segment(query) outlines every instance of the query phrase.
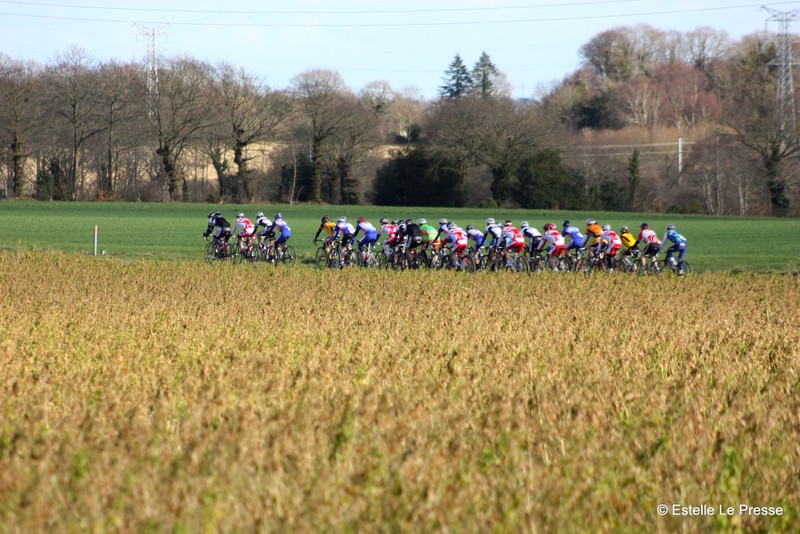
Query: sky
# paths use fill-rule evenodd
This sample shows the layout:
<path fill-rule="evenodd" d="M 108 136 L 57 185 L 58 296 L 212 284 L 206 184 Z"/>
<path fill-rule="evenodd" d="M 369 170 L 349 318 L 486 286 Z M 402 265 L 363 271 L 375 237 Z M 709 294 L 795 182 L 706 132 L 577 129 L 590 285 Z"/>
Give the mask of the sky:
<path fill-rule="evenodd" d="M 725 31 L 733 39 L 766 30 L 779 31 L 772 13 L 800 11 L 800 1 L 756 3 L 742 0 L 407 0 L 402 2 L 378 0 L 276 0 L 225 2 L 206 0 L 76 0 L 0 1 L 0 52 L 16 60 L 33 60 L 47 65 L 75 45 L 97 60 L 144 61 L 153 36 L 158 54 L 166 57 L 189 56 L 215 64 L 226 62 L 257 76 L 274 89 L 287 89 L 296 75 L 312 69 L 336 70 L 355 93 L 371 82 L 386 81 L 393 89 L 406 91 L 428 100 L 436 97 L 445 72 L 457 53 L 470 69 L 483 51 L 506 76 L 515 97 L 534 98 L 544 87 L 557 83 L 580 66 L 579 48 L 603 30 L 643 23 L 661 30 L 687 32 L 702 26 Z M 791 28 L 792 33 L 800 32 L 800 16 Z"/>

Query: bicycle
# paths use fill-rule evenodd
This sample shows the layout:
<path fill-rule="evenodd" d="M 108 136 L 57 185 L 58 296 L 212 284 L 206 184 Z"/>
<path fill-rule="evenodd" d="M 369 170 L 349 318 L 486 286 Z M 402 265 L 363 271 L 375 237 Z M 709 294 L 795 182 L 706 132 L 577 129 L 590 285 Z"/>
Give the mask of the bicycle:
<path fill-rule="evenodd" d="M 251 263 L 258 259 L 259 253 L 259 247 L 253 244 L 252 238 L 248 238 L 243 239 L 241 238 L 237 238 L 237 245 L 235 248 L 235 253 L 233 257 L 233 264 L 240 264 L 246 261 Z"/>
<path fill-rule="evenodd" d="M 221 240 L 215 237 L 209 242 L 205 248 L 204 257 L 205 262 L 209 264 L 213 264 L 219 261 L 232 261 L 235 255 L 234 248 L 230 246 L 227 240 Z"/>
<path fill-rule="evenodd" d="M 375 254 L 373 251 L 373 244 L 371 243 L 359 248 L 358 253 L 358 263 L 361 267 L 374 269 L 378 269 L 380 266 L 378 256 L 382 253 Z"/>
<path fill-rule="evenodd" d="M 663 262 L 662 271 L 673 273 L 680 276 L 687 276 L 693 273 L 693 269 L 691 265 L 687 260 L 683 260 L 683 272 L 682 274 L 678 272 L 679 262 L 674 257 L 670 256 L 664 258 Z"/>
<path fill-rule="evenodd" d="M 585 270 L 587 260 L 582 256 L 586 249 L 582 248 L 577 248 L 574 255 L 568 253 L 566 257 L 561 260 L 565 269 L 572 272 L 581 272 Z M 559 265 L 559 269 L 561 269 L 563 265 Z"/>
<path fill-rule="evenodd" d="M 338 239 L 328 244 L 328 249 L 326 250 L 325 246 L 321 246 L 317 249 L 315 257 L 315 263 L 319 269 L 323 269 L 327 268 L 332 269 L 338 268 L 339 262 L 339 251 L 342 243 Z"/>
<path fill-rule="evenodd" d="M 449 270 L 464 271 L 472 273 L 476 271 L 476 265 L 473 257 L 463 252 L 454 260 L 450 251 L 444 247 L 442 247 L 439 252 L 441 263 L 441 268 Z"/>
<path fill-rule="evenodd" d="M 296 260 L 296 254 L 294 248 L 284 242 L 275 246 L 275 265 L 283 265 L 287 267 L 293 267 Z"/>

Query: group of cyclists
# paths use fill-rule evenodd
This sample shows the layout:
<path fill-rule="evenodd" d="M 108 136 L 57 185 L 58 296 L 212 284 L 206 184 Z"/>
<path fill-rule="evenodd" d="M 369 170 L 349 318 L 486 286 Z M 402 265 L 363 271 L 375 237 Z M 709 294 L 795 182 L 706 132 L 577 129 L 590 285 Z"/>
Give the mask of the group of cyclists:
<path fill-rule="evenodd" d="M 586 252 L 590 261 L 603 263 L 608 270 L 613 270 L 617 258 L 624 255 L 632 265 L 632 270 L 644 269 L 648 260 L 652 261 L 661 250 L 664 243 L 671 243 L 666 252 L 666 261 L 675 266 L 678 275 L 683 276 L 687 240 L 670 223 L 666 227 L 666 231 L 660 239 L 647 223 L 641 223 L 639 235 L 635 238 L 627 226 L 622 226 L 617 233 L 608 224 L 601 226 L 593 218 L 586 219 L 586 229 L 582 231 L 568 220 L 563 220 L 561 232 L 554 223 L 545 223 L 542 233 L 526 221 L 521 221 L 518 228 L 509 220 L 499 223 L 493 218 L 487 218 L 483 231 L 470 225 L 462 228 L 453 221 L 441 217 L 436 228 L 421 217 L 416 223 L 411 219 L 393 220 L 383 217 L 378 228 L 361 216 L 354 225 L 341 216 L 334 222 L 327 214 L 322 219 L 314 239 L 316 245 L 322 232 L 326 233 L 323 243 L 326 253 L 338 241 L 340 267 L 344 264 L 345 252 L 357 242 L 358 249 L 377 244 L 379 236 L 385 236 L 381 244 L 387 259 L 398 253 L 405 254 L 407 265 L 412 266 L 418 251 L 435 251 L 442 247 L 447 249 L 454 265 L 459 265 L 463 260 L 472 241 L 472 261 L 479 266 L 482 247 L 499 255 L 506 266 L 511 267 L 511 257 L 527 250 L 530 256 L 544 254 L 551 269 L 558 272 L 563 257 Z"/>
<path fill-rule="evenodd" d="M 509 220 L 500 223 L 493 218 L 487 218 L 485 228 L 481 230 L 471 225 L 462 228 L 454 221 L 442 217 L 435 227 L 424 218 L 397 220 L 381 218 L 377 227 L 362 216 L 353 225 L 344 217 L 338 217 L 335 221 L 325 214 L 313 240 L 315 244 L 319 242 L 320 235 L 324 233 L 323 248 L 328 255 L 335 245 L 340 248 L 333 250 L 342 268 L 348 251 L 357 245 L 359 251 L 377 244 L 381 236 L 385 236 L 380 244 L 387 259 L 403 255 L 407 266 L 414 267 L 420 263 L 416 260 L 420 252 L 431 253 L 444 249 L 455 267 L 466 262 L 481 266 L 482 248 L 499 258 L 508 267 L 512 267 L 512 258 L 526 251 L 531 257 L 543 255 L 550 270 L 559 271 L 566 259 L 586 253 L 590 262 L 601 264 L 612 271 L 617 260 L 624 257 L 634 270 L 645 269 L 648 260 L 653 260 L 665 244 L 669 244 L 666 254 L 666 261 L 675 268 L 678 275 L 683 275 L 687 240 L 669 223 L 661 239 L 648 223 L 641 223 L 639 235 L 635 238 L 627 226 L 620 227 L 618 233 L 607 224 L 602 226 L 592 218 L 586 219 L 586 228 L 582 231 L 568 220 L 563 220 L 560 232 L 552 222 L 544 224 L 541 232 L 526 221 L 521 221 L 518 228 Z M 263 249 L 266 241 L 283 246 L 291 237 L 291 230 L 280 212 L 271 220 L 261 212 L 257 212 L 254 223 L 239 211 L 232 226 L 218 211 L 208 214 L 208 226 L 202 237 L 213 236 L 215 240 L 225 244 L 235 235 L 239 250 L 245 251 L 255 246 Z M 467 254 L 472 241 L 472 253 Z"/>

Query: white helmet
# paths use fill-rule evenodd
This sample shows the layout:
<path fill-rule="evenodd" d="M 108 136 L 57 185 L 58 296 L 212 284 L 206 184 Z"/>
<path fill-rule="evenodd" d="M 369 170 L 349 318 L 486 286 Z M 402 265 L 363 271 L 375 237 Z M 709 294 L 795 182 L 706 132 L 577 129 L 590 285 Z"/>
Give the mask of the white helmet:
<path fill-rule="evenodd" d="M 420 218 L 418 222 L 419 226 L 427 224 L 427 220 L 424 218 Z"/>
<path fill-rule="evenodd" d="M 590 225 L 596 224 L 596 221 L 594 219 L 588 218 L 587 217 L 586 221 L 585 221 L 587 226 L 592 226 Z"/>
<path fill-rule="evenodd" d="M 602 229 L 604 232 L 609 231 L 611 230 L 611 226 L 607 224 L 602 226 Z"/>
<path fill-rule="evenodd" d="M 486 220 L 486 224 L 488 225 L 492 225 L 496 224 L 495 219 L 493 218 L 487 218 Z"/>
<path fill-rule="evenodd" d="M 445 218 L 440 218 L 439 223 L 441 225 L 447 224 L 448 222 L 449 221 Z"/>
<path fill-rule="evenodd" d="M 244 213 L 240 212 L 238 214 L 237 212 L 236 218 L 238 219 L 243 218 L 245 217 Z"/>
<path fill-rule="evenodd" d="M 520 228 L 524 229 L 525 228 L 529 227 L 529 223 L 526 221 L 521 221 L 520 226 Z"/>
<path fill-rule="evenodd" d="M 259 219 L 264 217 L 264 213 L 260 211 L 256 213 L 256 218 Z"/>
<path fill-rule="evenodd" d="M 450 229 L 455 229 L 457 225 L 456 224 L 456 223 L 451 221 L 451 222 L 448 223 L 447 228 Z"/>
<path fill-rule="evenodd" d="M 337 219 L 337 223 L 342 223 L 346 222 L 346 217 L 340 217 Z"/>

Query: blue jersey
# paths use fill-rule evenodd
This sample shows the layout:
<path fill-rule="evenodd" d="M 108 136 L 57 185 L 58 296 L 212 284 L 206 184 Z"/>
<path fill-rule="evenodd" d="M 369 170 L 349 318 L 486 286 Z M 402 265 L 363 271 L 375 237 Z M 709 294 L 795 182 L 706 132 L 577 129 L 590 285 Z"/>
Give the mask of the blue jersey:
<path fill-rule="evenodd" d="M 285 239 L 291 237 L 291 230 L 287 223 L 282 219 L 275 219 L 273 227 L 274 225 L 275 230 L 279 232 L 281 237 Z"/>
<path fill-rule="evenodd" d="M 573 225 L 567 225 L 563 230 L 561 234 L 564 238 L 565 237 L 569 236 L 571 240 L 570 246 L 578 246 L 582 245 L 585 239 L 584 235 L 578 228 Z"/>
<path fill-rule="evenodd" d="M 676 245 L 684 244 L 688 241 L 682 235 L 673 229 L 666 232 L 661 242 L 666 242 L 667 240 L 671 241 L 671 242 Z"/>
<path fill-rule="evenodd" d="M 370 222 L 364 221 L 365 222 L 358 223 L 355 229 L 355 235 L 357 235 L 360 231 L 364 233 L 368 238 L 373 239 L 377 239 L 377 232 L 375 228 Z"/>
<path fill-rule="evenodd" d="M 334 240 L 341 234 L 343 237 L 348 238 L 353 237 L 355 233 L 355 229 L 352 224 L 345 222 L 337 223 L 332 236 L 332 240 Z"/>

